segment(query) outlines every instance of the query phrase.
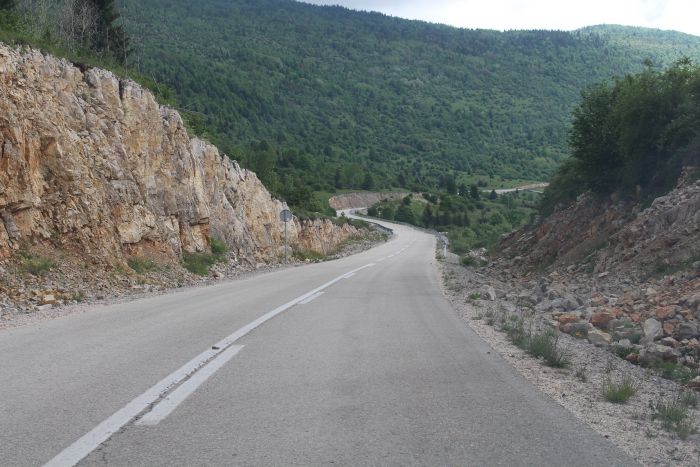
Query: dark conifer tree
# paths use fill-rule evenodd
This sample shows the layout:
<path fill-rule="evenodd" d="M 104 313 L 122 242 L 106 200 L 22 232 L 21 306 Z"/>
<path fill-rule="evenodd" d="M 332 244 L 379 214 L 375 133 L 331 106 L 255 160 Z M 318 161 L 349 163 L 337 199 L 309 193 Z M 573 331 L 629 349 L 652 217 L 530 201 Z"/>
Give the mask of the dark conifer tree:
<path fill-rule="evenodd" d="M 124 28 L 119 22 L 121 17 L 117 6 L 115 0 L 90 0 L 94 5 L 98 13 L 97 28 L 98 32 L 95 37 L 93 48 L 97 51 L 111 56 L 124 64 L 129 54 L 129 38 Z"/>

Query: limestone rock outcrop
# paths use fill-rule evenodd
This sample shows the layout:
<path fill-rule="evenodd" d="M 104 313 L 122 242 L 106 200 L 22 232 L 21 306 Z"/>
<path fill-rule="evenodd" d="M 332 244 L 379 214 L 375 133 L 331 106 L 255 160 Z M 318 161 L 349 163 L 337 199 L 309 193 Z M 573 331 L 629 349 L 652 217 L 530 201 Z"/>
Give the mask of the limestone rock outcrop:
<path fill-rule="evenodd" d="M 329 204 L 333 209 L 340 210 L 363 208 L 368 208 L 385 199 L 394 200 L 400 199 L 410 194 L 407 192 L 358 192 L 354 193 L 347 193 L 334 196 L 329 199 Z"/>
<path fill-rule="evenodd" d="M 45 243 L 91 259 L 93 263 L 122 264 L 125 256 L 145 248 L 176 259 L 184 252 L 206 251 L 213 235 L 222 240 L 239 256 L 253 262 L 267 261 L 279 258 L 283 243 L 284 227 L 277 216 L 287 205 L 271 196 L 254 173 L 244 169 L 204 141 L 189 137 L 180 116 L 175 110 L 158 104 L 151 93 L 132 81 L 119 78 L 106 70 L 81 67 L 32 49 L 18 50 L 0 44 L 0 258 L 8 256 L 27 243 Z M 301 222 L 296 219 L 287 226 L 290 243 L 325 252 L 357 232 L 352 226 L 337 227 L 329 221 Z"/>

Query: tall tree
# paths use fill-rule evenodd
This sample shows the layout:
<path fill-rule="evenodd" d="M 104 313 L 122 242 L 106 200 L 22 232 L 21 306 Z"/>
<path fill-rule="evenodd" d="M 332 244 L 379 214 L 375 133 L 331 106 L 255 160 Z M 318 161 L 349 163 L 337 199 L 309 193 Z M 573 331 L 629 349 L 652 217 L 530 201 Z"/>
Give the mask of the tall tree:
<path fill-rule="evenodd" d="M 365 175 L 362 185 L 362 189 L 367 190 L 373 190 L 375 186 L 375 183 L 374 178 L 370 172 L 366 172 Z"/>
<path fill-rule="evenodd" d="M 90 0 L 94 5 L 98 13 L 97 26 L 98 24 L 98 33 L 95 38 L 93 47 L 96 51 L 104 53 L 113 57 L 125 63 L 129 53 L 129 38 L 121 23 L 121 17 L 117 6 L 115 0 Z"/>

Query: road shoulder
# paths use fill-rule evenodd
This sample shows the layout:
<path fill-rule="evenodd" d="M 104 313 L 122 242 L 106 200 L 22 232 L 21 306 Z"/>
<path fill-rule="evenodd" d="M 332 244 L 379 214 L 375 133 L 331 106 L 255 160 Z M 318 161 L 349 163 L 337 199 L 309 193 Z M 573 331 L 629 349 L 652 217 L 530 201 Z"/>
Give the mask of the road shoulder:
<path fill-rule="evenodd" d="M 474 271 L 460 266 L 437 261 L 436 272 L 443 292 L 455 311 L 466 323 L 472 329 L 526 379 L 545 394 L 643 465 L 668 465 L 695 466 L 700 464 L 700 435 L 692 434 L 685 440 L 678 439 L 662 428 L 659 421 L 652 420 L 652 410 L 650 405 L 657 401 L 672 398 L 682 390 L 679 384 L 666 380 L 594 346 L 565 334 L 560 334 L 559 344 L 571 361 L 568 368 L 558 369 L 548 367 L 511 343 L 506 334 L 498 331 L 493 321 L 490 326 L 484 316 L 490 313 L 498 313 L 499 305 L 498 300 L 482 300 L 475 297 L 473 290 L 480 287 L 474 281 Z M 637 384 L 637 393 L 625 404 L 614 404 L 605 400 L 602 393 L 602 387 L 606 380 L 620 378 L 628 375 Z M 700 413 L 697 408 L 690 408 L 690 420 L 698 420 Z"/>

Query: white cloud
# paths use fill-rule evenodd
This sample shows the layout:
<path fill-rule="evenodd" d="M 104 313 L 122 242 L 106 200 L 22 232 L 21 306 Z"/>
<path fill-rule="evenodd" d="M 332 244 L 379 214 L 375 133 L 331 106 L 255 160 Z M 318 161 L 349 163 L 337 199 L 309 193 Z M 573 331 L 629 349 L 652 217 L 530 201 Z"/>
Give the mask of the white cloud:
<path fill-rule="evenodd" d="M 322 4 L 340 4 L 354 9 L 378 11 L 395 16 L 453 25 L 466 28 L 509 29 L 558 29 L 569 30 L 596 24 L 619 24 L 676 30 L 700 36 L 700 0 L 590 0 L 586 1 L 516 0 L 361 0 L 304 0 L 309 3 Z"/>

